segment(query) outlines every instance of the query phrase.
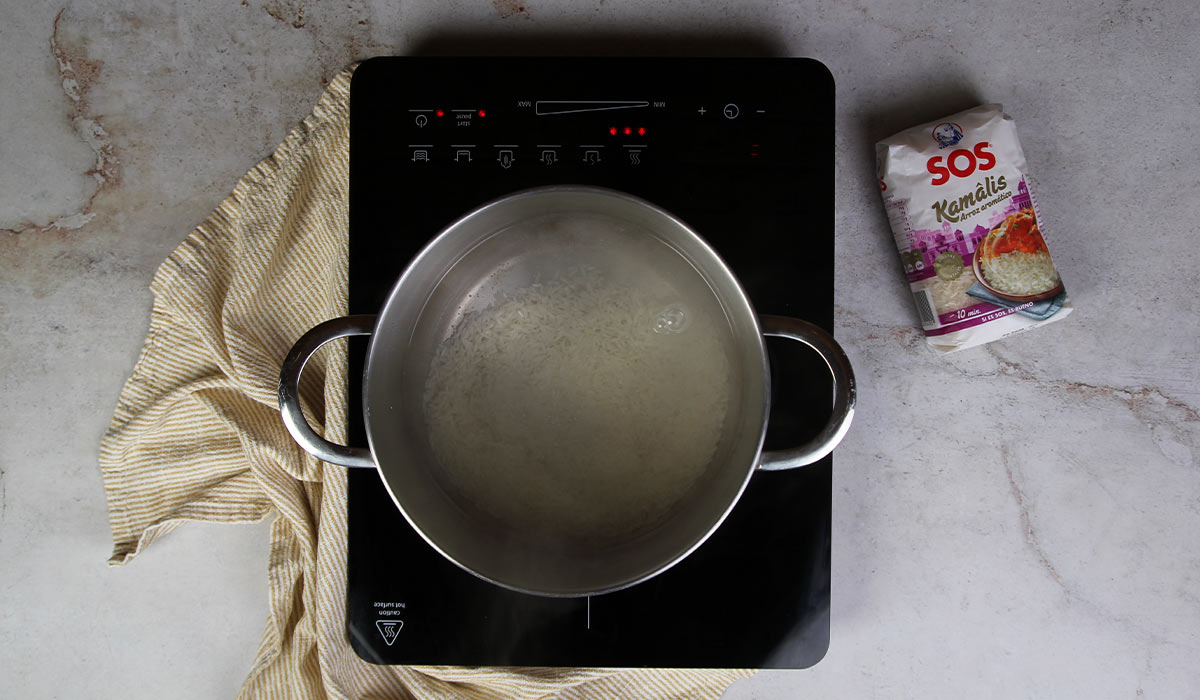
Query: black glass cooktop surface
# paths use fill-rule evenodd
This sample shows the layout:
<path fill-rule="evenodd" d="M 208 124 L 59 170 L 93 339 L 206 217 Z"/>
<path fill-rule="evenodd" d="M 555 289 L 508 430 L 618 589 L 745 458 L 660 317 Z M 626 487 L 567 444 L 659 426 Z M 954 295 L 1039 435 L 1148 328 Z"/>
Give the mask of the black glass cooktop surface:
<path fill-rule="evenodd" d="M 351 93 L 350 190 L 350 312 L 375 313 L 411 257 L 446 225 L 481 203 L 517 190 L 549 184 L 587 184 L 627 191 L 667 209 L 709 241 L 739 277 L 759 313 L 793 315 L 832 330 L 834 86 L 827 69 L 810 59 L 372 58 L 355 71 Z M 532 666 L 701 667 L 804 668 L 822 659 L 829 642 L 831 457 L 816 464 L 787 472 L 756 473 L 730 516 L 704 545 L 667 572 L 628 589 L 588 599 L 544 598 L 508 591 L 476 578 L 443 558 L 410 529 L 373 470 L 350 470 L 347 632 L 356 653 L 372 663 Z M 766 447 L 790 447 L 814 435 L 829 414 L 831 383 L 821 361 L 794 342 L 769 340 L 774 400 Z M 352 411 L 351 444 L 366 444 L 361 417 Z M 361 376 L 361 342 L 353 347 L 351 377 Z M 356 383 L 352 381 L 351 405 L 361 405 Z"/>

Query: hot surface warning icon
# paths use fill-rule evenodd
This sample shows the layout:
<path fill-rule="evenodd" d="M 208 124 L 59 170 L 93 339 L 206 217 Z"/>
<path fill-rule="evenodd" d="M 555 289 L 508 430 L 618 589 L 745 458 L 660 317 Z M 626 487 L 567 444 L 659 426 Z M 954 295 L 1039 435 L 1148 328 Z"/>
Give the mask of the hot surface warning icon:
<path fill-rule="evenodd" d="M 396 640 L 400 631 L 404 625 L 402 620 L 381 619 L 376 621 L 376 626 L 388 646 L 392 646 Z"/>

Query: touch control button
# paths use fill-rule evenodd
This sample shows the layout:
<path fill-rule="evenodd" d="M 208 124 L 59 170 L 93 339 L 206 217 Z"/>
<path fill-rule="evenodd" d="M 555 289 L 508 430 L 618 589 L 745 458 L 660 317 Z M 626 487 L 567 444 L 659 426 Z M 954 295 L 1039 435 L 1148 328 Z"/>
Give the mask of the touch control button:
<path fill-rule="evenodd" d="M 736 118 L 739 114 L 739 109 L 737 105 L 732 103 L 728 103 L 723 109 L 724 116 L 728 119 L 732 119 Z"/>

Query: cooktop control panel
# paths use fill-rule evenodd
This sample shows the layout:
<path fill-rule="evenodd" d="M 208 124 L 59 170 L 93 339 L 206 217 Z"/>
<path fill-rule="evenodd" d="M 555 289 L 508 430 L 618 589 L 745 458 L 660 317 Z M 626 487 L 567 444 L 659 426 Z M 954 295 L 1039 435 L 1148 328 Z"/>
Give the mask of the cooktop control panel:
<path fill-rule="evenodd" d="M 691 142 L 697 156 L 708 161 L 766 157 L 769 153 L 755 133 L 766 118 L 767 108 L 756 102 L 750 105 L 715 100 L 619 99 L 545 99 L 534 96 L 524 99 L 511 97 L 469 101 L 467 106 L 452 104 L 421 104 L 407 108 L 406 120 L 411 141 L 406 154 L 415 166 L 442 173 L 445 168 L 476 168 L 501 176 L 518 168 L 544 169 L 544 175 L 577 167 L 599 170 L 627 168 L 632 171 L 646 167 L 656 156 L 656 143 L 665 140 L 671 146 L 679 146 L 678 137 L 685 135 L 695 139 L 698 133 L 688 121 L 709 126 L 708 137 Z"/>

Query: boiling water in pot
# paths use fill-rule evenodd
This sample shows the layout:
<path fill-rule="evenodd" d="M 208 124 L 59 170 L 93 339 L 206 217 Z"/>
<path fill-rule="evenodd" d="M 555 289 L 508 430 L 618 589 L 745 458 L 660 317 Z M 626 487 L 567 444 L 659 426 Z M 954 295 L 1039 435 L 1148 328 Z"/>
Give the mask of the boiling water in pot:
<path fill-rule="evenodd" d="M 508 228 L 472 250 L 459 264 L 471 267 L 471 257 L 495 260 L 485 282 L 472 288 L 458 304 L 429 365 L 423 400 L 427 431 L 443 484 L 458 502 L 520 533 L 547 533 L 595 541 L 618 540 L 646 531 L 667 518 L 716 458 L 728 437 L 727 412 L 737 406 L 733 334 L 719 301 L 691 264 L 672 248 L 643 230 L 603 216 L 547 216 Z"/>

